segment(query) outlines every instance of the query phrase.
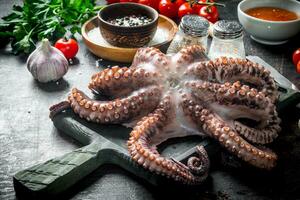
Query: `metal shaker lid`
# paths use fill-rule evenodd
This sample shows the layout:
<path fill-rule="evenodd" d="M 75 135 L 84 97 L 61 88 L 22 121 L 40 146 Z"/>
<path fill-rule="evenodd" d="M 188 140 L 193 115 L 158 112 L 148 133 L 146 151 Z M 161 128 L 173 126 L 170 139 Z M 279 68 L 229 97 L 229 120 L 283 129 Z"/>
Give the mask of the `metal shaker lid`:
<path fill-rule="evenodd" d="M 184 31 L 183 32 L 189 35 L 198 36 L 203 36 L 207 35 L 208 27 L 209 29 L 209 24 L 208 20 L 204 18 L 197 15 L 185 15 L 182 19 L 180 25 L 180 29 Z"/>
<path fill-rule="evenodd" d="M 243 31 L 243 27 L 242 26 L 239 22 L 231 20 L 221 20 L 217 22 L 216 22 L 214 26 L 213 33 L 214 36 L 223 39 L 234 39 L 239 37 L 242 36 Z"/>

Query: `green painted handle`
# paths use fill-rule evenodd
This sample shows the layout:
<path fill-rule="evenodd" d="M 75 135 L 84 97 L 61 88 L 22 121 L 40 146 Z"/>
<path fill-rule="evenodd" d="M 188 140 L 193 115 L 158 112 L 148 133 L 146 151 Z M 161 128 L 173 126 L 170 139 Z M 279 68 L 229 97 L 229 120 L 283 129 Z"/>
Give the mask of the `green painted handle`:
<path fill-rule="evenodd" d="M 39 164 L 17 173 L 14 177 L 14 185 L 17 195 L 29 197 L 35 199 L 39 199 L 39 197 L 54 196 L 63 192 L 103 164 L 108 162 L 112 149 L 117 149 L 118 147 L 110 141 L 100 136 L 95 132 L 83 126 L 78 122 L 69 117 L 59 117 L 54 120 L 55 124 L 68 135 L 77 140 L 85 146 L 74 151 L 57 158 L 52 159 L 42 164 Z M 69 123 L 71 119 L 73 123 Z"/>
<path fill-rule="evenodd" d="M 106 157 L 100 156 L 106 153 L 100 153 L 101 151 L 105 151 L 105 144 L 95 141 L 89 145 L 57 158 L 52 159 L 42 164 L 37 165 L 29 168 L 23 171 L 18 172 L 14 177 L 14 183 L 16 191 L 19 191 L 25 193 L 30 196 L 35 196 L 49 194 L 54 195 L 58 194 L 67 189 L 73 185 L 81 179 L 93 171 L 105 162 Z"/>

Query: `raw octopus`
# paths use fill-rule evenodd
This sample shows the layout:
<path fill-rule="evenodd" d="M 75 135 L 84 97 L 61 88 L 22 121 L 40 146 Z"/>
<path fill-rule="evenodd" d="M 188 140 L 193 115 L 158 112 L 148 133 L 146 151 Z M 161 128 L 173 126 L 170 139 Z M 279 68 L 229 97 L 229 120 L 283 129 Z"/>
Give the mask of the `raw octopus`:
<path fill-rule="evenodd" d="M 163 175 L 186 184 L 200 184 L 207 178 L 210 164 L 207 153 L 201 145 L 197 147 L 198 157 L 191 157 L 185 164 L 170 158 L 163 157 L 157 150 L 156 146 L 170 138 L 194 135 L 208 136 L 215 139 L 228 151 L 251 165 L 260 168 L 270 169 L 274 167 L 278 156 L 269 149 L 258 147 L 264 144 L 271 143 L 277 136 L 280 129 L 280 120 L 276 111 L 275 103 L 278 97 L 278 92 L 274 80 L 265 68 L 247 60 L 222 57 L 215 60 L 208 60 L 204 49 L 199 46 L 190 46 L 173 55 L 166 55 L 155 48 L 142 48 L 138 50 L 130 68 L 116 66 L 102 71 L 93 75 L 89 87 L 93 92 L 111 98 L 106 101 L 98 101 L 90 98 L 77 88 L 73 89 L 67 100 L 50 108 L 52 117 L 58 112 L 69 107 L 82 118 L 92 122 L 104 124 L 123 124 L 133 128 L 128 140 L 128 150 L 133 160 L 145 168 L 155 173 Z"/>

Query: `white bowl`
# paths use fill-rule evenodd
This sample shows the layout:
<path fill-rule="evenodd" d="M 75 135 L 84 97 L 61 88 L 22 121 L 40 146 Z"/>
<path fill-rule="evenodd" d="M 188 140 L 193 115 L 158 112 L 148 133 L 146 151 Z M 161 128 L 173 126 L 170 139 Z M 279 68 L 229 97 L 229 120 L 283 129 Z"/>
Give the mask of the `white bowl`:
<path fill-rule="evenodd" d="M 243 26 L 246 31 L 251 35 L 251 38 L 258 42 L 265 44 L 272 45 L 276 45 L 284 43 L 288 41 L 288 39 L 296 35 L 300 32 L 300 2 L 293 0 L 244 0 L 238 4 L 238 18 L 240 22 Z M 251 16 L 245 13 L 245 11 L 251 8 L 255 8 L 256 7 L 276 7 L 285 9 L 294 12 L 298 15 L 298 19 L 289 21 L 272 21 L 259 19 Z"/>

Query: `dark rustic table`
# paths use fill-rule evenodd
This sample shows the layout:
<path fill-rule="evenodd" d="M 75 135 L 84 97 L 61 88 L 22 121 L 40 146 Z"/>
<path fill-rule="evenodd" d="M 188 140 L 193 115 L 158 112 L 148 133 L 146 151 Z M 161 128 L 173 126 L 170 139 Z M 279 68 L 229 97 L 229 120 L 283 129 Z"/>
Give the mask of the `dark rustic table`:
<path fill-rule="evenodd" d="M 0 49 L 0 199 L 16 199 L 12 180 L 12 176 L 17 172 L 33 165 L 64 154 L 78 148 L 79 144 L 60 133 L 54 128 L 51 121 L 48 117 L 48 110 L 49 106 L 61 100 L 65 99 L 71 88 L 75 86 L 87 92 L 87 85 L 91 75 L 100 69 L 95 66 L 97 58 L 91 54 L 81 42 L 78 57 L 78 63 L 72 66 L 64 79 L 54 83 L 41 84 L 33 80 L 25 65 L 26 57 L 11 55 L 9 46 Z M 274 144 L 275 151 L 279 153 L 280 158 L 278 167 L 271 173 L 264 172 L 252 173 L 241 170 L 233 170 L 227 167 L 218 167 L 212 171 L 210 180 L 202 187 L 190 189 L 175 190 L 167 186 L 163 188 L 156 188 L 115 166 L 107 165 L 97 170 L 72 188 L 64 197 L 75 199 L 149 199 L 186 197 L 184 199 L 269 199 L 300 198 L 300 132 L 297 125 L 300 113 L 298 108 L 294 108 L 283 113 L 283 130 L 281 135 Z M 292 51 L 300 46 L 299 35 L 287 44 L 279 46 L 265 46 L 252 41 L 246 33 L 244 40 L 247 55 L 258 55 L 272 65 L 293 82 L 300 88 L 300 75 L 296 75 L 291 59 Z M 239 0 L 224 0 L 227 6 L 226 8 L 220 8 L 220 16 L 224 19 L 237 19 L 236 8 Z M 0 16 L 4 16 L 10 11 L 13 4 L 19 3 L 22 1 L 10 1 L 0 0 Z M 107 66 L 113 63 L 103 61 Z"/>

